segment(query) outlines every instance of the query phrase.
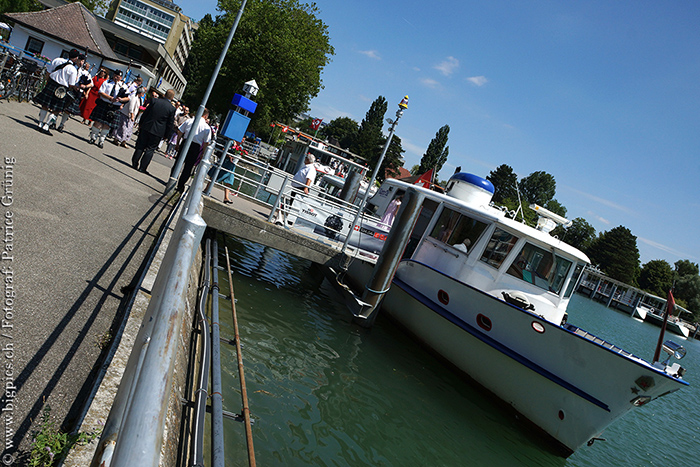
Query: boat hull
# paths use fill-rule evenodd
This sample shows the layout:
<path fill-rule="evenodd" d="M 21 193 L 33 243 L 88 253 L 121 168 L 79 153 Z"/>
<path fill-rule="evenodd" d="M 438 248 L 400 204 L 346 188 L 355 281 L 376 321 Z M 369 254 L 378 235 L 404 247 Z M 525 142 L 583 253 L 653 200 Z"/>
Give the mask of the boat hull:
<path fill-rule="evenodd" d="M 677 335 L 687 338 L 689 337 L 689 329 L 677 322 L 669 318 L 666 328 L 669 331 Z M 660 327 L 663 326 L 663 318 L 653 313 L 647 313 L 644 321 L 653 324 Z"/>
<path fill-rule="evenodd" d="M 634 407 L 634 401 L 643 396 L 653 399 L 688 384 L 670 376 L 645 362 L 599 339 L 595 342 L 589 334 L 573 326 L 563 327 L 554 325 L 530 313 L 457 281 L 429 267 L 414 261 L 405 261 L 399 266 L 393 284 L 381 306 L 414 336 L 512 407 L 545 432 L 569 454 L 600 434 L 605 427 Z"/>
<path fill-rule="evenodd" d="M 632 316 L 635 318 L 638 318 L 642 320 L 645 320 L 647 315 L 647 309 L 643 307 L 637 306 L 635 308 Z"/>

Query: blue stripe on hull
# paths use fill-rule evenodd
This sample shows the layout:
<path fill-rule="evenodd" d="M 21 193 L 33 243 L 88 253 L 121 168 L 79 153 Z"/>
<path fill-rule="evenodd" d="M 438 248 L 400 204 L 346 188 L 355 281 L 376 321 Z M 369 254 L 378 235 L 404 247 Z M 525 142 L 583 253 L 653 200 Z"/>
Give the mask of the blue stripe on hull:
<path fill-rule="evenodd" d="M 400 279 L 395 277 L 392 283 L 403 290 L 413 298 L 431 310 L 481 341 L 549 380 L 578 396 L 608 412 L 610 412 L 609 406 L 596 398 L 570 383 L 566 381 L 525 357 L 489 336 L 462 320 L 415 289 Z"/>

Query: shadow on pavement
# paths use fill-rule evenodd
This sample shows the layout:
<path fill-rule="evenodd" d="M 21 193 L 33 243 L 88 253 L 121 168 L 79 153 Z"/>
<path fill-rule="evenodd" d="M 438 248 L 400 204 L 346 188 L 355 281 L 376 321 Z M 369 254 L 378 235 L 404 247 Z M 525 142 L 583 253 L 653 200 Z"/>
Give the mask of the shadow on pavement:
<path fill-rule="evenodd" d="M 97 291 L 99 297 L 65 356 L 45 385 L 43 390 L 14 434 L 15 447 L 25 438 L 34 420 L 38 419 L 46 400 L 49 396 L 83 343 L 107 298 L 114 297 L 119 299 L 120 295 L 113 290 L 141 246 L 152 237 L 151 232 L 165 210 L 170 207 L 169 199 L 161 194 L 122 241 L 93 278 L 88 283 L 83 291 L 37 352 L 27 363 L 24 370 L 17 376 L 16 385 L 21 388 L 30 378 L 34 370 L 42 361 L 62 335 L 63 332 L 90 295 Z M 79 391 L 62 423 L 62 428 L 68 433 L 72 429 L 95 385 L 99 370 L 106 362 L 107 349 L 106 347 L 96 361 L 87 379 Z M 121 302 L 110 328 L 112 335 L 126 316 L 126 307 L 142 270 L 148 262 L 147 254 L 130 284 L 121 290 Z M 116 267 L 112 278 L 106 287 L 99 285 L 99 281 L 107 274 L 109 270 Z M 136 242 L 127 252 L 126 248 L 132 240 Z M 128 255 L 122 260 L 118 257 L 123 253 Z"/>

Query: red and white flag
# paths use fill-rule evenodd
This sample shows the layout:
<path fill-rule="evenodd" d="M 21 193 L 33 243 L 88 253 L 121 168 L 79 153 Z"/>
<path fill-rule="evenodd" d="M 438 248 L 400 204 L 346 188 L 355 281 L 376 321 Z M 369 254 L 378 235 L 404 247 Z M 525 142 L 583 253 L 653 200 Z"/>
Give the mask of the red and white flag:
<path fill-rule="evenodd" d="M 414 185 L 420 185 L 425 188 L 430 188 L 432 182 L 433 174 L 433 169 L 432 169 L 427 172 L 421 175 L 414 183 Z"/>
<path fill-rule="evenodd" d="M 310 128 L 314 130 L 318 130 L 322 121 L 322 119 L 321 119 L 315 118 L 317 119 L 313 119 L 312 123 L 310 124 Z"/>

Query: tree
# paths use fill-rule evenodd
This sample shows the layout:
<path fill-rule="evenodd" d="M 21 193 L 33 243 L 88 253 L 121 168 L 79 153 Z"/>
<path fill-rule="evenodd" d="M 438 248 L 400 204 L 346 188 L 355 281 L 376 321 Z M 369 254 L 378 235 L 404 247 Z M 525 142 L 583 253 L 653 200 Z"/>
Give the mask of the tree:
<path fill-rule="evenodd" d="M 383 96 L 379 96 L 371 105 L 360 125 L 355 139 L 350 146 L 350 151 L 364 158 L 368 163 L 371 172 L 373 171 L 380 156 L 385 139 L 382 133 L 382 129 L 384 120 L 384 116 L 387 110 L 387 101 Z"/>
<path fill-rule="evenodd" d="M 505 164 L 502 164 L 494 170 L 490 172 L 486 179 L 490 181 L 494 186 L 494 192 L 493 201 L 496 203 L 501 203 L 508 199 L 517 201 L 518 198 L 516 190 L 517 184 L 517 176 L 511 167 Z"/>
<path fill-rule="evenodd" d="M 402 147 L 401 140 L 398 136 L 394 134 L 390 143 L 384 160 L 377 175 L 377 179 L 380 183 L 383 182 L 387 175 L 394 177 L 398 176 L 400 173 L 398 168 L 402 166 L 402 155 L 405 151 Z"/>
<path fill-rule="evenodd" d="M 255 78 L 260 90 L 254 100 L 258 105 L 250 124 L 251 131 L 268 130 L 268 124 L 272 121 L 291 121 L 293 116 L 308 110 L 310 100 L 317 95 L 321 88 L 321 73 L 335 51 L 330 44 L 327 26 L 317 17 L 319 10 L 315 4 L 304 4 L 297 0 L 249 0 L 246 5 L 245 13 L 240 22 L 207 104 L 215 112 L 224 114 L 228 112 L 233 94 L 241 89 L 245 82 Z M 194 109 L 200 103 L 240 5 L 240 0 L 219 0 L 219 6 L 223 13 L 211 21 L 205 17 L 201 22 L 190 55 L 195 64 L 187 67 L 185 76 L 189 82 L 183 98 Z"/>
<path fill-rule="evenodd" d="M 554 236 L 556 236 L 568 244 L 582 251 L 586 251 L 595 237 L 595 228 L 588 223 L 585 219 L 579 217 L 572 220 L 572 224 L 567 229 L 560 225 L 555 228 L 551 233 Z"/>
<path fill-rule="evenodd" d="M 674 296 L 678 298 L 679 302 L 683 302 L 685 307 L 693 313 L 696 320 L 700 321 L 700 269 L 697 263 L 693 263 L 688 260 L 680 260 L 675 263 L 675 281 Z"/>
<path fill-rule="evenodd" d="M 449 152 L 449 148 L 447 145 L 450 128 L 449 125 L 445 125 L 439 129 L 434 138 L 430 142 L 425 154 L 422 157 L 420 162 L 419 173 L 422 174 L 427 172 L 432 169 L 435 169 L 434 174 L 435 178 L 447 159 Z"/>
<path fill-rule="evenodd" d="M 43 9 L 42 5 L 36 0 L 0 0 L 0 14 L 8 13 L 23 12 L 39 11 Z"/>
<path fill-rule="evenodd" d="M 523 202 L 529 204 L 537 204 L 543 207 L 554 198 L 556 190 L 556 182 L 553 176 L 543 171 L 537 171 L 524 178 L 520 181 L 518 186 L 522 197 L 524 198 Z"/>
<path fill-rule="evenodd" d="M 669 263 L 664 260 L 652 260 L 642 266 L 639 276 L 639 287 L 648 292 L 661 297 L 665 297 L 673 282 L 674 273 Z"/>
<path fill-rule="evenodd" d="M 634 286 L 637 284 L 637 278 L 639 274 L 639 253 L 636 242 L 636 237 L 632 234 L 630 230 L 621 225 L 606 232 L 601 233 L 591 244 L 589 248 L 585 251 L 588 255 L 593 263 L 598 265 L 603 272 L 612 278 Z"/>
<path fill-rule="evenodd" d="M 694 276 L 700 274 L 700 269 L 697 263 L 693 263 L 688 260 L 679 260 L 674 264 L 677 277 L 680 277 L 688 275 Z"/>
<path fill-rule="evenodd" d="M 700 275 L 685 275 L 676 280 L 674 291 L 674 297 L 677 296 L 679 300 L 686 304 L 682 305 L 693 313 L 696 320 L 700 321 Z"/>
<path fill-rule="evenodd" d="M 337 145 L 343 148 L 349 148 L 357 134 L 360 125 L 354 120 L 348 117 L 338 117 L 330 122 L 321 130 L 320 134 L 332 144 L 331 139 L 337 141 Z"/>
<path fill-rule="evenodd" d="M 102 15 L 107 11 L 110 6 L 109 0 L 72 0 L 73 3 L 78 2 L 82 3 L 87 9 L 96 14 Z"/>

